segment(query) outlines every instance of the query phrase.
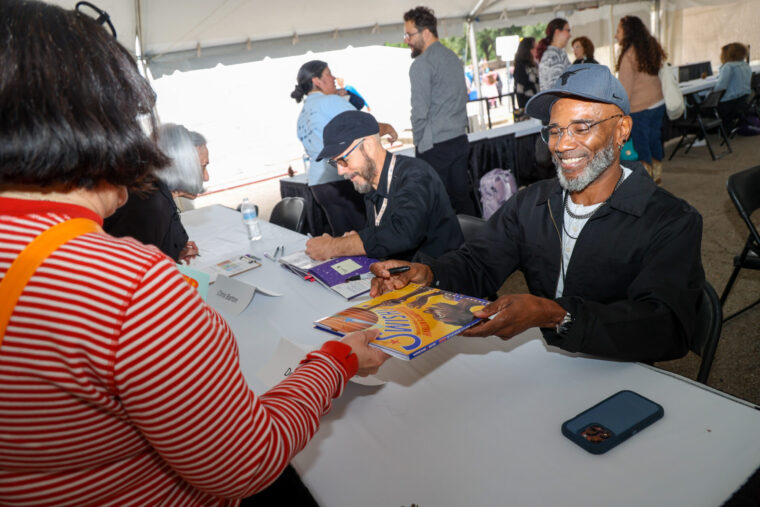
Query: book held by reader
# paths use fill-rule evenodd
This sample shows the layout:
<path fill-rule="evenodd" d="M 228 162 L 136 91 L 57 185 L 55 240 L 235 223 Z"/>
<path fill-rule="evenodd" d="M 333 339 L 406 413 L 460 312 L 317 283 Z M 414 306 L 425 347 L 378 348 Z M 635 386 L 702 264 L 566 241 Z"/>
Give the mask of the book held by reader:
<path fill-rule="evenodd" d="M 316 321 L 315 326 L 319 329 L 343 336 L 348 333 L 361 330 L 377 328 L 381 330 L 380 336 L 370 344 L 395 357 L 408 360 L 417 356 L 467 329 L 481 320 L 472 316 L 472 311 L 481 309 L 488 301 L 438 289 L 410 283 L 404 288 L 384 294 L 378 297 L 356 305 L 331 316 Z"/>
<path fill-rule="evenodd" d="M 280 258 L 279 261 L 284 267 L 308 280 L 313 280 L 336 292 L 348 300 L 369 293 L 371 286 L 371 273 L 369 269 L 371 264 L 378 260 L 364 256 L 357 256 L 339 257 L 325 261 L 315 261 L 302 251 Z"/>

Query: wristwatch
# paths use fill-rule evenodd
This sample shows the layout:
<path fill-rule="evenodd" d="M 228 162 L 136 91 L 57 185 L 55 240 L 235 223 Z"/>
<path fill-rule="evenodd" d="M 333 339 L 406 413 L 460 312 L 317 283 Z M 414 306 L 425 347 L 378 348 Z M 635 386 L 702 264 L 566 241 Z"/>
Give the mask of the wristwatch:
<path fill-rule="evenodd" d="M 574 321 L 574 320 L 570 312 L 566 312 L 566 313 L 560 322 L 555 326 L 555 330 L 557 334 L 562 335 L 566 335 L 569 331 Z"/>

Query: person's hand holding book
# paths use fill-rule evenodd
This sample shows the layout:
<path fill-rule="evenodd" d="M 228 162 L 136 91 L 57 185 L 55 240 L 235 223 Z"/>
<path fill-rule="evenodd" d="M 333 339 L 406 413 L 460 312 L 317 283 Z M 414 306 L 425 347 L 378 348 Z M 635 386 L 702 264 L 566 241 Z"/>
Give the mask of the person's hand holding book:
<path fill-rule="evenodd" d="M 372 279 L 372 287 L 370 293 L 370 297 L 376 297 L 390 291 L 399 289 L 404 287 L 410 283 L 416 283 L 421 285 L 428 286 L 433 283 L 433 274 L 430 268 L 424 264 L 393 260 L 389 260 L 372 264 L 369 268 L 376 278 Z M 393 268 L 406 267 L 410 267 L 407 271 L 396 273 L 389 271 Z"/>
<path fill-rule="evenodd" d="M 380 329 L 370 329 L 356 332 L 346 335 L 341 341 L 351 347 L 358 360 L 358 368 L 357 375 L 364 377 L 377 373 L 379 367 L 391 356 L 374 347 L 370 347 L 369 343 L 373 340 L 378 337 L 380 333 Z"/>
<path fill-rule="evenodd" d="M 508 294 L 500 297 L 480 310 L 473 312 L 473 316 L 484 319 L 481 322 L 463 332 L 462 336 L 478 337 L 497 336 L 506 340 L 532 327 L 552 328 L 561 322 L 566 313 L 565 309 L 554 301 L 528 294 Z"/>

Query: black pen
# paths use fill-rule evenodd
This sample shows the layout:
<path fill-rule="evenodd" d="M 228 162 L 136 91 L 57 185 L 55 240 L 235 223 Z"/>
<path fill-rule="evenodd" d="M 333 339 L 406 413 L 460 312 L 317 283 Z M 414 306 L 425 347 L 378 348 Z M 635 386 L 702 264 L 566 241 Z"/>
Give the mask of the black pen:
<path fill-rule="evenodd" d="M 389 274 L 393 275 L 402 273 L 407 271 L 411 268 L 410 267 L 409 265 L 403 265 L 405 266 L 401 266 L 390 268 L 388 270 Z"/>

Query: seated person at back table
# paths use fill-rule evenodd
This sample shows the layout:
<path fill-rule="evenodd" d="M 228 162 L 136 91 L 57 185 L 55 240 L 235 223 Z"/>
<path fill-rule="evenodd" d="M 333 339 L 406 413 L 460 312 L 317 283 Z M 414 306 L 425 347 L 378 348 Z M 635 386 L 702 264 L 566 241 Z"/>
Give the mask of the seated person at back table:
<path fill-rule="evenodd" d="M 549 123 L 540 134 L 547 143 L 557 169 L 557 179 L 543 180 L 517 193 L 489 219 L 484 233 L 455 251 L 411 265 L 411 270 L 392 277 L 386 269 L 407 263 L 391 260 L 371 266 L 374 273 L 372 296 L 414 282 L 478 296 L 494 293 L 517 268 L 524 273 L 530 293 L 504 295 L 474 315 L 488 319 L 462 333 L 467 336 L 498 336 L 507 339 L 531 327 L 540 327 L 547 343 L 566 350 L 624 360 L 660 361 L 684 356 L 696 331 L 696 313 L 705 279 L 700 257 L 702 223 L 700 214 L 687 203 L 658 187 L 642 169 L 621 167 L 620 150 L 631 131 L 630 107 L 626 92 L 606 66 L 588 64 L 569 67 L 552 88 L 534 96 L 527 104 L 527 114 Z"/>
<path fill-rule="evenodd" d="M 308 240 L 305 252 L 314 259 L 321 260 L 339 256 L 362 255 L 378 258 L 396 257 L 409 260 L 418 252 L 435 257 L 460 246 L 464 240 L 459 224 L 443 184 L 437 174 L 430 165 L 419 159 L 389 153 L 380 144 L 378 124 L 372 115 L 357 111 L 348 111 L 340 114 L 327 124 L 324 130 L 324 147 L 317 160 L 328 159 L 343 177 L 352 181 L 357 191 L 364 194 L 367 216 L 367 226 L 359 231 L 352 231 L 341 237 L 332 237 L 327 234 Z"/>
<path fill-rule="evenodd" d="M 721 49 L 721 65 L 714 90 L 726 90 L 720 101 L 717 109 L 725 127 L 730 128 L 734 119 L 739 117 L 748 110 L 747 101 L 752 91 L 751 87 L 752 69 L 746 61 L 748 50 L 746 46 L 737 42 L 723 45 Z"/>

